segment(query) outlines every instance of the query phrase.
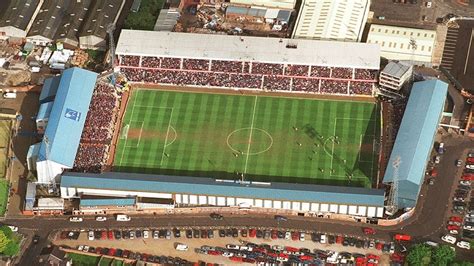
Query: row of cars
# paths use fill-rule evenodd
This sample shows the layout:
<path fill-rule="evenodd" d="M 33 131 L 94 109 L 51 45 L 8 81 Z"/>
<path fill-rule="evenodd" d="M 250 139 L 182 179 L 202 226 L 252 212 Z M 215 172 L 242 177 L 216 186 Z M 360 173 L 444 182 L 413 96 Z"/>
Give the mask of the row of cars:
<path fill-rule="evenodd" d="M 289 246 L 273 245 L 263 244 L 259 245 L 249 242 L 244 242 L 242 245 L 228 244 L 224 247 L 203 246 L 195 249 L 195 253 L 217 256 L 223 256 L 234 262 L 239 262 L 264 264 L 281 263 L 298 264 L 333 265 L 379 265 L 380 257 L 373 254 L 364 254 L 315 249 L 311 250 L 306 248 L 297 248 Z"/>
<path fill-rule="evenodd" d="M 474 182 L 474 151 L 470 151 L 465 161 L 465 168 L 464 168 L 456 190 L 453 197 L 453 204 L 452 212 L 456 215 L 450 216 L 447 222 L 446 227 L 449 234 L 443 236 L 441 239 L 446 242 L 457 246 L 457 247 L 470 250 L 470 244 L 469 239 L 474 238 L 474 201 L 471 197 L 471 191 L 472 189 L 471 182 Z M 462 165 L 462 162 L 458 165 Z"/>
<path fill-rule="evenodd" d="M 133 252 L 129 250 L 124 250 L 116 248 L 111 248 L 93 247 L 85 245 L 79 245 L 76 249 L 82 252 L 97 254 L 133 260 L 143 261 L 147 262 L 158 263 L 168 265 L 194 265 L 193 263 L 179 257 L 163 256 L 157 256 L 144 253 Z"/>

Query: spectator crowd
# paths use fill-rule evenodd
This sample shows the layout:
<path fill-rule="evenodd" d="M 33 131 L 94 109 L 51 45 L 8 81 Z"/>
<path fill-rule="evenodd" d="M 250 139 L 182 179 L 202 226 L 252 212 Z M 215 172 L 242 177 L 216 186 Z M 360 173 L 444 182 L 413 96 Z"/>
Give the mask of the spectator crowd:
<path fill-rule="evenodd" d="M 87 172 L 100 172 L 107 158 L 107 152 L 111 144 L 114 126 L 119 105 L 119 97 L 110 85 L 99 82 L 96 85 L 90 104 L 81 138 L 80 145 L 76 156 L 75 165 L 75 170 Z"/>
<path fill-rule="evenodd" d="M 314 93 L 358 95 L 372 95 L 372 83 L 376 81 L 378 71 L 376 70 L 335 67 L 300 65 L 255 62 L 199 59 L 162 57 L 155 57 L 121 56 L 121 71 L 131 82 L 160 83 L 164 84 L 237 88 L 260 89 L 274 91 L 294 91 Z"/>

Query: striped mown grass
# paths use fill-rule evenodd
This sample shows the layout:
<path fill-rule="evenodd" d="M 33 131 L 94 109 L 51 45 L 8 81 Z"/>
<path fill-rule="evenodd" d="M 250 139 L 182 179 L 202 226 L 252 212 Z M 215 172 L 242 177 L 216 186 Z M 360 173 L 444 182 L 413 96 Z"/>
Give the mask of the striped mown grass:
<path fill-rule="evenodd" d="M 377 170 L 375 142 L 379 133 L 379 107 L 373 103 L 274 97 L 179 92 L 137 89 L 133 91 L 122 124 L 122 130 L 115 155 L 114 171 L 192 176 L 201 176 L 225 179 L 242 179 L 256 181 L 344 185 L 370 187 Z"/>

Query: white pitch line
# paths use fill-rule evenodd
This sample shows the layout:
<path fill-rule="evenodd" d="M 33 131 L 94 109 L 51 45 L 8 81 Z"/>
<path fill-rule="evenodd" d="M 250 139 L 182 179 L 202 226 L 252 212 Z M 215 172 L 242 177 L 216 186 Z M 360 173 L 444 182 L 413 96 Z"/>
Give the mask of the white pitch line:
<path fill-rule="evenodd" d="M 332 142 L 331 159 L 331 167 L 330 171 L 332 171 L 333 167 L 334 150 L 335 138 L 336 134 L 337 120 L 337 116 L 335 119 L 334 130 L 332 138 L 333 138 Z M 330 176 L 332 176 L 331 174 Z"/>
<path fill-rule="evenodd" d="M 168 125 L 167 130 L 167 131 L 164 144 L 163 146 L 163 150 L 161 159 L 160 166 L 162 165 L 163 161 L 166 148 L 166 146 L 167 142 L 170 129 L 171 125 L 172 116 L 174 108 L 171 108 L 171 112 Z"/>
<path fill-rule="evenodd" d="M 120 167 L 122 164 L 122 162 L 126 147 L 127 147 L 127 144 L 128 136 L 126 136 L 124 145 L 122 151 L 122 153 L 120 161 Z M 134 120 L 133 119 L 133 115 L 135 107 L 135 105 L 133 105 L 132 108 L 131 116 L 130 121 Z M 132 105 L 135 102 L 136 98 L 135 99 L 134 97 Z M 137 97 L 136 94 L 135 97 Z"/>
<path fill-rule="evenodd" d="M 144 123 L 144 121 L 142 121 L 140 129 L 140 132 L 138 142 L 136 146 L 138 149 L 138 147 L 140 144 L 142 134 Z"/>
<path fill-rule="evenodd" d="M 243 171 L 244 175 L 247 171 L 248 161 L 250 152 L 250 148 L 251 144 L 253 131 L 254 121 L 256 111 L 256 107 L 257 101 L 258 96 L 255 96 L 255 98 L 253 110 L 252 119 L 251 124 L 249 137 L 247 151 L 246 159 L 245 163 L 244 172 Z"/>

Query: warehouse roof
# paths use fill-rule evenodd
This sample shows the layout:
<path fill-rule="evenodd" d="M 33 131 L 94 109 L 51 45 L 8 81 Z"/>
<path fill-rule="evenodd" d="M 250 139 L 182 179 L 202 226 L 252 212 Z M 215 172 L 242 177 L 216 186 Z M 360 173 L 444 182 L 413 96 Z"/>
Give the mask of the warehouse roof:
<path fill-rule="evenodd" d="M 67 172 L 62 175 L 61 182 L 61 187 L 93 188 L 93 189 L 116 190 L 146 192 L 158 192 L 192 194 L 198 194 L 219 195 L 249 198 L 256 197 L 266 199 L 270 199 L 315 202 L 325 202 L 330 203 L 375 206 L 384 207 L 384 191 L 379 189 L 371 189 L 352 187 L 343 187 L 318 185 L 280 183 L 269 183 L 250 182 L 243 184 L 230 180 L 218 180 L 210 178 L 176 176 L 154 175 L 127 173 L 108 172 L 100 174 Z"/>
<path fill-rule="evenodd" d="M 91 0 L 82 0 L 80 1 L 71 1 L 66 10 L 66 15 L 63 21 L 61 26 L 57 31 L 55 37 L 56 40 L 68 39 L 73 41 L 78 42 L 78 33 L 91 4 Z"/>
<path fill-rule="evenodd" d="M 107 34 L 106 30 L 108 25 L 111 23 L 115 23 L 115 19 L 120 15 L 120 11 L 123 4 L 125 0 L 96 0 L 92 5 L 86 20 L 83 25 L 81 31 L 80 36 L 88 36 L 93 35 L 105 39 Z"/>
<path fill-rule="evenodd" d="M 70 68 L 63 72 L 55 98 L 39 153 L 39 161 L 44 160 L 50 160 L 55 162 L 72 168 L 79 144 L 80 139 L 89 107 L 97 75 L 96 73 L 78 68 Z"/>
<path fill-rule="evenodd" d="M 12 26 L 25 31 L 27 28 L 39 4 L 40 0 L 11 0 L 10 4 L 5 11 L 2 18 L 0 18 L 0 27 Z"/>
<path fill-rule="evenodd" d="M 380 57 L 379 44 L 371 44 L 351 42 L 320 41 L 314 40 L 269 38 L 261 37 L 236 36 L 170 32 L 157 32 L 133 30 L 122 30 L 117 46 L 116 53 L 122 55 L 133 55 L 156 56 L 212 59 L 256 61 L 270 63 L 281 63 L 344 67 L 379 69 Z"/>
<path fill-rule="evenodd" d="M 417 200 L 419 191 L 423 182 L 426 164 L 429 157 L 442 111 L 443 111 L 448 85 L 440 80 L 428 80 L 414 83 L 395 142 L 388 164 L 383 181 L 385 183 L 392 182 L 394 173 L 394 163 L 399 160 L 398 173 L 398 182 L 399 207 L 414 207 Z"/>
<path fill-rule="evenodd" d="M 63 16 L 67 19 L 72 18 L 69 16 L 65 16 L 65 12 L 69 5 L 73 1 L 61 0 L 44 0 L 40 10 L 36 17 L 28 34 L 28 36 L 40 35 L 41 36 L 53 40 L 57 30 L 62 24 Z"/>

